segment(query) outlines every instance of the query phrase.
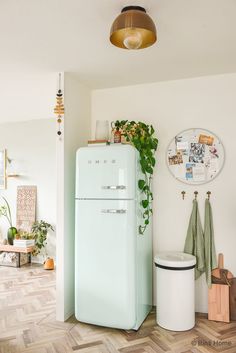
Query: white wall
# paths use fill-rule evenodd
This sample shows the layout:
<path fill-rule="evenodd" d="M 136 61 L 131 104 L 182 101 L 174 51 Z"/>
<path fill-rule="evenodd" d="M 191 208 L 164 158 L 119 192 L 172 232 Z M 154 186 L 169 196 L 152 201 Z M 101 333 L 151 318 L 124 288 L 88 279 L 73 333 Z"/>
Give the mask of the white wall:
<path fill-rule="evenodd" d="M 75 218 L 74 214 L 75 210 L 75 161 L 76 151 L 79 147 L 87 145 L 87 141 L 90 135 L 90 131 L 91 127 L 90 122 L 90 90 L 79 82 L 75 74 L 71 73 L 64 73 L 64 80 L 65 106 L 65 112 L 64 131 L 61 139 L 58 138 L 57 145 L 57 172 L 58 176 L 57 185 L 58 202 L 57 219 L 58 232 L 57 235 L 57 264 L 57 320 L 64 321 L 74 313 L 74 228 Z"/>
<path fill-rule="evenodd" d="M 216 251 L 225 253 L 225 265 L 236 275 L 236 262 L 235 258 L 236 240 L 236 199 L 235 176 L 236 171 L 235 154 L 236 106 L 235 102 L 236 90 L 236 74 L 223 75 L 158 83 L 92 91 L 92 131 L 94 136 L 95 124 L 96 120 L 107 120 L 112 121 L 117 119 L 140 120 L 153 125 L 160 142 L 157 154 L 157 163 L 153 185 L 154 193 L 154 218 L 153 222 L 154 246 L 154 252 L 170 250 L 183 250 L 187 227 L 192 205 L 193 193 L 195 189 L 199 191 L 199 205 L 202 215 L 204 210 L 204 200 L 208 189 L 213 193 L 211 198 L 213 210 L 215 231 Z M 210 183 L 199 186 L 189 186 L 175 180 L 166 167 L 165 156 L 167 147 L 171 139 L 180 131 L 194 127 L 198 127 L 211 130 L 222 139 L 226 152 L 226 159 L 224 168 L 220 175 Z M 207 288 L 203 277 L 196 282 L 196 311 L 207 312 Z M 181 194 L 182 189 L 187 192 L 186 199 L 182 201 Z"/>
<path fill-rule="evenodd" d="M 55 125 L 53 119 L 42 119 L 40 120 L 34 120 L 26 122 L 6 123 L 0 124 L 0 149 L 6 149 L 8 157 L 10 158 L 20 176 L 15 178 L 7 178 L 7 190 L 0 190 L 0 196 L 4 196 L 9 202 L 12 212 L 14 226 L 16 221 L 16 209 L 17 185 L 37 185 L 37 207 L 36 214 L 37 220 L 44 220 L 50 223 L 55 229 L 56 221 L 56 188 L 55 184 L 56 172 L 56 148 Z M 55 257 L 56 253 L 56 232 L 49 232 L 47 250 L 49 256 Z M 9 226 L 4 216 L 0 220 L 0 228 L 3 238 L 5 238 Z M 40 255 L 36 260 L 43 261 Z M 0 200 L 0 204 L 4 204 L 3 200 Z"/>
<path fill-rule="evenodd" d="M 0 72 L 0 99 L 1 107 L 0 122 L 23 121 L 54 118 L 53 109 L 55 100 L 57 73 L 53 72 L 33 72 L 29 73 L 5 72 L 6 73 Z"/>

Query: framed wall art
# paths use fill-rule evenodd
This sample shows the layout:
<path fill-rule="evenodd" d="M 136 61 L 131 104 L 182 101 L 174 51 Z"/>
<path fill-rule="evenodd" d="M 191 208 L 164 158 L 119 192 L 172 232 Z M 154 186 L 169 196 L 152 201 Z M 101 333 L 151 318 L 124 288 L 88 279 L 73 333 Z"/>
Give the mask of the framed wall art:
<path fill-rule="evenodd" d="M 225 153 L 224 152 L 224 148 L 219 138 L 213 133 L 207 130 L 199 128 L 194 128 L 183 131 L 174 137 L 174 139 L 169 144 L 167 152 L 167 164 L 171 173 L 176 179 L 189 184 L 202 184 L 213 180 L 220 172 L 224 164 Z"/>
<path fill-rule="evenodd" d="M 22 186 L 18 186 L 17 189 L 17 201 L 16 224 L 18 231 L 19 229 L 21 230 L 30 232 L 31 230 L 32 224 L 35 222 L 36 218 L 36 212 L 37 190 L 37 186 L 28 186 L 24 185 Z"/>

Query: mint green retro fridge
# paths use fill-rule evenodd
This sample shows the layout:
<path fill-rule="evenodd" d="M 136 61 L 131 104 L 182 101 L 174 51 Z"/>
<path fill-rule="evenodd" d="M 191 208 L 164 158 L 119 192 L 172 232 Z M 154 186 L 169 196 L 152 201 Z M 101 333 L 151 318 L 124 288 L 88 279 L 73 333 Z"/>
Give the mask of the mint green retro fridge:
<path fill-rule="evenodd" d="M 141 196 L 137 184 L 141 175 L 138 158 L 138 152 L 130 145 L 115 144 L 110 146 L 85 147 L 78 150 L 76 157 L 76 201 L 75 246 L 75 316 L 79 321 L 92 324 L 123 329 L 138 329 L 148 314 L 152 306 L 152 227 L 151 223 L 142 236 L 138 232 L 139 225 L 143 222 L 140 206 Z"/>

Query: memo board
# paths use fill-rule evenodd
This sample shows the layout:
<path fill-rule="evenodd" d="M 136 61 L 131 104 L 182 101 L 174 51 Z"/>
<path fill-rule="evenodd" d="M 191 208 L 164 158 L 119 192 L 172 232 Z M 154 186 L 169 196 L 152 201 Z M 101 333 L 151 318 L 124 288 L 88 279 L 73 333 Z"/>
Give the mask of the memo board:
<path fill-rule="evenodd" d="M 167 164 L 170 171 L 175 178 L 183 182 L 190 184 L 202 184 L 211 181 L 218 175 L 222 168 L 224 163 L 224 148 L 219 138 L 211 132 L 207 130 L 199 128 L 194 128 L 183 131 L 177 135 L 175 137 L 169 144 L 167 152 Z"/>

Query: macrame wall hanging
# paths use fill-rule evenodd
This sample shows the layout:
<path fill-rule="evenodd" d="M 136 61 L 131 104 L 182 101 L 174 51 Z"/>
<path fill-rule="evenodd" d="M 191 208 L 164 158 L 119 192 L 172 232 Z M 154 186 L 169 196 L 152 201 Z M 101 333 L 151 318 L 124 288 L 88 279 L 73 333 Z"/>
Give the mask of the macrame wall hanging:
<path fill-rule="evenodd" d="M 54 113 L 56 114 L 58 126 L 57 135 L 60 136 L 61 136 L 62 133 L 61 128 L 62 120 L 64 116 L 64 108 L 63 95 L 61 87 L 61 72 L 59 75 L 59 83 L 58 90 L 56 96 L 56 105 L 54 109 Z"/>

